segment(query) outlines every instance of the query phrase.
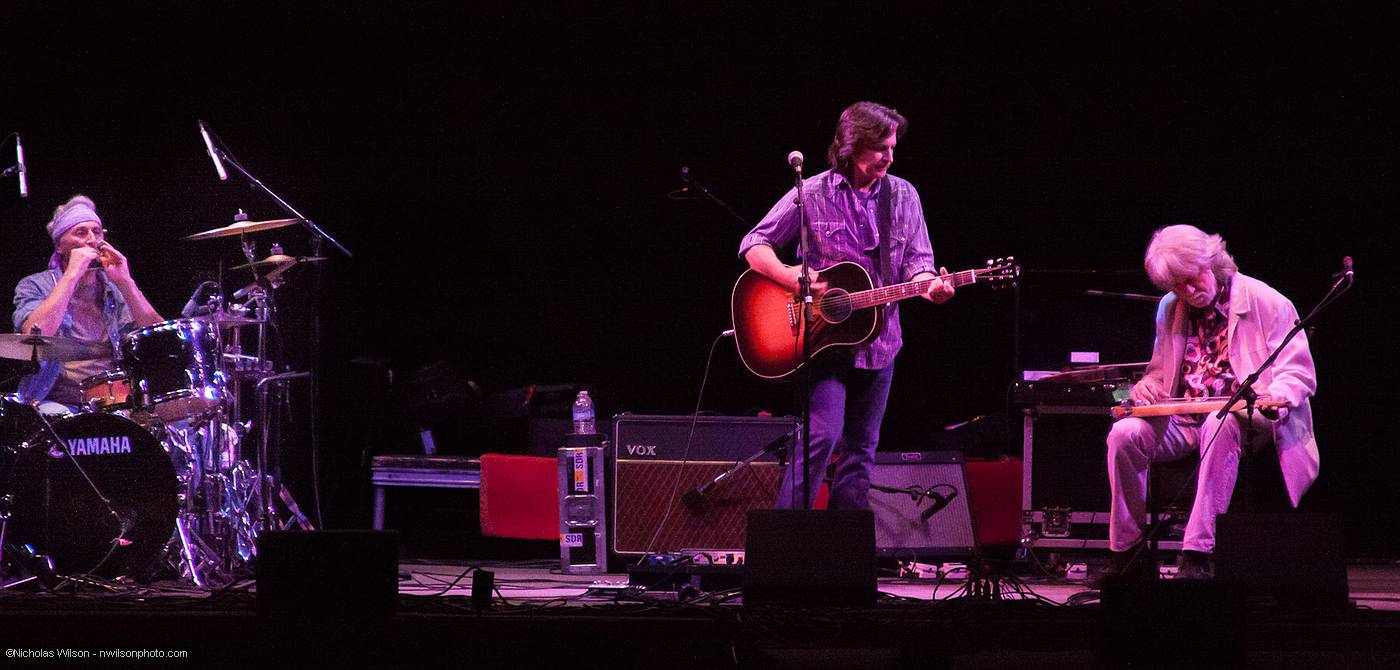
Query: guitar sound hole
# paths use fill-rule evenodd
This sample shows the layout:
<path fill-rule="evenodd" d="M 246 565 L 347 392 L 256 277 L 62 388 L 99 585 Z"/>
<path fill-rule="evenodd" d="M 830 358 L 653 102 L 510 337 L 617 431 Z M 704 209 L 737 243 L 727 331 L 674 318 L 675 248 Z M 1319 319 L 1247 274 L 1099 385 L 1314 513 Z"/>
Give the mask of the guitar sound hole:
<path fill-rule="evenodd" d="M 819 302 L 819 314 L 826 321 L 832 323 L 840 323 L 849 318 L 852 312 L 852 301 L 848 292 L 842 289 L 832 288 L 823 295 Z"/>

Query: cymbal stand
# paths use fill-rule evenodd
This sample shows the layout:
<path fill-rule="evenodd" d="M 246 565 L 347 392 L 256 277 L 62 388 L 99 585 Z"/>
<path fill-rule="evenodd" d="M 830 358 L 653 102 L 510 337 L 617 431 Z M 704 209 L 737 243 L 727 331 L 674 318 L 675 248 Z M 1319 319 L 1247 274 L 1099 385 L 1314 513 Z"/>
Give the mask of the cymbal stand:
<path fill-rule="evenodd" d="M 269 398 L 275 386 L 279 403 L 284 397 L 286 384 L 292 380 L 312 377 L 310 372 L 285 372 L 264 377 L 255 384 L 260 409 L 259 413 L 262 431 L 259 447 L 259 458 L 264 468 L 261 480 L 261 500 L 264 506 L 261 511 L 265 516 L 265 520 L 271 521 L 277 529 L 287 528 L 294 522 L 304 530 L 314 530 L 314 524 L 303 514 L 288 490 L 281 482 L 280 461 L 275 465 L 271 464 L 269 444 L 271 437 L 271 402 Z M 293 520 L 284 524 L 279 520 L 275 502 L 281 499 Z"/>

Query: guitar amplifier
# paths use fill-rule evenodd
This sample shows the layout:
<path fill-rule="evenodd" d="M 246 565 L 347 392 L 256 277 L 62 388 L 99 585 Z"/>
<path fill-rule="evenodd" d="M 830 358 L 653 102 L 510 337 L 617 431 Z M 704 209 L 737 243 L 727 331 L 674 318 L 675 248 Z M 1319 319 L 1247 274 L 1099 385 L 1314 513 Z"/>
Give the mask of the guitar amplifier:
<path fill-rule="evenodd" d="M 783 473 L 777 457 L 778 450 L 792 448 L 799 423 L 791 417 L 655 416 L 622 414 L 615 417 L 613 442 L 612 552 L 621 555 L 637 555 L 655 552 L 689 550 L 712 551 L 743 551 L 746 527 L 748 510 L 771 508 L 777 497 Z M 696 497 L 694 492 L 738 463 L 758 453 L 759 457 Z M 682 499 L 691 492 L 690 505 Z"/>
<path fill-rule="evenodd" d="M 976 554 L 977 546 L 963 454 L 952 451 L 930 451 L 926 452 L 878 452 L 871 477 L 870 506 L 875 516 L 876 546 L 880 555 L 899 557 L 968 557 Z"/>

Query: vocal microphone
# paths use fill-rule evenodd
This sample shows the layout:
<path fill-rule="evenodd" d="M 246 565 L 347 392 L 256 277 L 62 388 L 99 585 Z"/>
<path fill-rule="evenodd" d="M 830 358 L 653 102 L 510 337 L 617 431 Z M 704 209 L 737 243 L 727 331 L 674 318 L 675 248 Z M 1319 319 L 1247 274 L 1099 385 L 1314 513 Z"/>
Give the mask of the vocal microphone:
<path fill-rule="evenodd" d="M 802 169 L 804 158 L 803 154 L 799 151 L 794 150 L 787 155 L 787 161 L 790 166 L 800 173 Z"/>
<path fill-rule="evenodd" d="M 1331 275 L 1331 279 L 1340 279 L 1344 277 L 1351 279 L 1354 275 L 1353 266 L 1353 259 L 1349 256 L 1344 256 L 1342 260 L 1342 270 Z"/>
<path fill-rule="evenodd" d="M 204 122 L 198 120 L 198 127 L 208 154 L 213 162 L 220 181 L 227 180 L 227 174 L 220 158 L 215 149 Z"/>
<path fill-rule="evenodd" d="M 921 521 L 928 521 L 933 515 L 947 507 L 959 494 L 955 488 L 948 496 L 944 496 L 932 491 L 926 492 L 925 496 L 932 499 L 930 506 L 921 513 Z"/>
<path fill-rule="evenodd" d="M 16 149 L 18 172 L 19 193 L 22 198 L 27 197 L 28 193 L 27 180 L 27 169 L 25 163 L 20 134 L 16 133 Z"/>

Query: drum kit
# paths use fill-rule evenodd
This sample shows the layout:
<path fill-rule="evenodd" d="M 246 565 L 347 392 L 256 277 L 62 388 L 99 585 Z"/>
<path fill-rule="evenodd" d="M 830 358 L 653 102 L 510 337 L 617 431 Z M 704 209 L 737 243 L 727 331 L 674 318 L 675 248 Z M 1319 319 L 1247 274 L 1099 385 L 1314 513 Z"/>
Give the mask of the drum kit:
<path fill-rule="evenodd" d="M 256 538 L 261 531 L 311 526 L 281 482 L 270 414 L 291 381 L 309 373 L 280 370 L 269 357 L 266 344 L 274 321 L 274 295 L 293 267 L 325 258 L 286 256 L 276 244 L 267 258 L 257 259 L 249 234 L 299 224 L 298 218 L 253 222 L 244 220 L 183 238 L 189 241 L 239 238 L 246 263 L 230 269 L 252 273 L 252 281 L 226 301 L 222 284 L 208 302 L 173 319 L 126 333 L 115 353 L 107 344 L 39 334 L 0 334 L 0 357 L 29 362 L 32 373 L 42 361 L 65 362 L 115 358 L 113 366 L 80 382 L 84 405 L 73 415 L 49 416 L 11 396 L 0 399 L 0 548 L 13 569 L 17 554 L 28 557 L 24 580 L 64 578 L 108 585 L 176 575 L 200 588 L 221 588 L 236 582 L 256 558 Z M 245 400 L 253 400 L 257 406 L 249 413 Z"/>

